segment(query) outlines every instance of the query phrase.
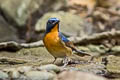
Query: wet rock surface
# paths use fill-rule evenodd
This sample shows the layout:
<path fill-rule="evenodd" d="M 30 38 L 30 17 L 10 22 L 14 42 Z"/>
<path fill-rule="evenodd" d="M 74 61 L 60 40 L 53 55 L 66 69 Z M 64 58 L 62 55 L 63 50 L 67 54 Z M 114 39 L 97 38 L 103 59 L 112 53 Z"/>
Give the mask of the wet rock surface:
<path fill-rule="evenodd" d="M 5 79 L 4 78 L 9 80 L 10 79 L 17 80 L 15 79 L 20 80 L 72 80 L 74 79 L 79 80 L 79 78 L 86 80 L 97 80 L 95 79 L 100 80 L 98 79 L 102 80 L 106 80 L 105 78 L 98 76 L 100 74 L 95 75 L 97 74 L 89 70 L 85 70 L 85 68 L 81 67 L 77 67 L 82 64 L 70 65 L 65 67 L 57 66 L 53 64 L 47 64 L 49 65 L 33 66 L 24 66 L 12 68 L 9 68 L 1 70 L 0 75 L 1 73 L 1 79 Z M 96 68 L 96 70 L 99 65 L 98 66 L 96 65 L 97 66 Z M 83 66 L 85 67 L 85 63 Z M 91 68 L 93 66 L 92 64 Z M 94 71 L 96 71 L 95 69 Z M 103 76 L 102 74 L 101 76 Z"/>
<path fill-rule="evenodd" d="M 7 78 L 9 80 L 9 79 L 13 79 L 22 80 L 20 79 L 25 80 L 70 80 L 68 79 L 73 80 L 73 78 L 80 79 L 78 78 L 82 78 L 86 80 L 91 80 L 95 78 L 95 79 L 98 78 L 98 80 L 100 79 L 101 80 L 105 80 L 107 79 L 98 76 L 94 73 L 89 71 L 89 73 L 85 71 L 82 71 L 77 68 L 76 69 L 76 70 L 69 67 L 64 68 L 64 67 L 57 66 L 52 64 L 47 64 L 49 65 L 37 66 L 25 66 L 13 68 L 5 69 L 2 70 L 0 74 L 1 74 L 2 78 L 1 76 L 1 79 Z M 54 66 L 54 69 L 49 68 L 52 66 Z M 56 71 L 60 71 L 58 72 L 56 74 Z M 67 77 L 67 76 L 71 76 L 72 77 Z M 31 68 L 31 69 L 28 68 L 32 67 Z M 61 68 L 61 72 L 60 70 Z"/>
<path fill-rule="evenodd" d="M 8 78 L 13 79 L 28 79 L 28 80 L 32 78 L 37 79 L 39 78 L 39 75 L 44 74 L 49 74 L 50 72 L 50 76 L 47 76 L 47 79 L 50 78 L 50 80 L 57 79 L 57 76 L 63 72 L 66 71 L 76 71 L 80 72 L 91 73 L 95 75 L 102 76 L 109 79 L 110 78 L 114 80 L 115 79 L 120 78 L 119 75 L 119 60 L 120 60 L 118 55 L 119 55 L 118 50 L 114 56 L 113 53 L 114 50 L 112 48 L 112 53 L 106 53 L 109 49 L 102 45 L 99 46 L 95 45 L 88 45 L 86 46 L 78 46 L 79 49 L 84 51 L 92 55 L 90 56 L 84 56 L 73 54 L 70 58 L 72 59 L 66 67 L 63 67 L 62 58 L 58 58 L 54 64 L 53 65 L 54 58 L 53 56 L 49 54 L 45 47 L 26 48 L 23 48 L 15 52 L 1 51 L 0 54 L 0 70 L 8 75 Z M 31 76 L 35 73 L 38 73 L 38 75 L 37 75 Z M 44 79 L 46 79 L 45 76 L 41 78 Z M 117 47 L 112 47 L 115 48 Z M 118 46 L 117 49 L 119 48 Z M 33 76 L 37 76 L 35 77 Z"/>
<path fill-rule="evenodd" d="M 94 74 L 93 77 L 97 75 L 106 77 L 107 75 L 107 79 L 110 75 L 111 77 L 111 73 L 115 72 L 118 66 L 117 65 L 114 69 L 108 66 L 115 65 L 111 62 L 114 62 L 114 60 L 113 58 L 110 62 L 111 58 L 107 57 L 108 62 L 107 64 L 103 64 L 106 62 L 102 60 L 104 57 L 98 57 L 93 59 L 93 61 L 89 62 L 88 61 L 90 60 L 90 56 L 81 57 L 76 55 L 74 55 L 70 58 L 74 61 L 78 61 L 77 62 L 76 64 L 72 63 L 71 63 L 65 67 L 62 67 L 63 64 L 61 59 L 57 59 L 57 60 L 54 65 L 52 63 L 54 59 L 47 51 L 44 47 L 37 47 L 39 48 L 34 48 L 26 49 L 28 48 L 24 49 L 24 48 L 19 51 L 15 52 L 8 52 L 4 51 L 0 52 L 0 64 L 1 62 L 0 68 L 4 75 L 4 72 L 6 77 L 8 75 L 9 80 L 9 79 L 26 80 L 39 80 L 39 77 L 42 80 L 60 80 L 65 76 L 61 76 L 64 72 L 68 71 L 68 75 L 70 70 L 71 71 L 73 71 L 72 73 L 70 72 L 70 74 L 72 74 L 77 75 L 75 76 L 70 76 L 74 78 L 74 77 L 78 78 L 80 78 L 76 76 L 78 75 L 73 73 L 75 72 L 74 71 L 79 73 L 79 72 L 81 73 L 85 72 L 86 77 L 87 76 L 92 74 L 90 73 Z M 100 77 L 100 79 L 105 79 Z M 92 80 L 90 79 L 85 79 L 88 80 Z M 115 61 L 117 59 L 116 57 Z M 65 78 L 64 78 L 65 80 L 67 79 Z"/>

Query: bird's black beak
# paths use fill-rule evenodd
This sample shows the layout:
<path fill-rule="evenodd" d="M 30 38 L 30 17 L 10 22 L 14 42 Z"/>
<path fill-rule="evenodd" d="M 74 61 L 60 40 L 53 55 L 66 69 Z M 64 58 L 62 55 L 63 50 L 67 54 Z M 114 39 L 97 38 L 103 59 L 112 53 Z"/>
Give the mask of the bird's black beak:
<path fill-rule="evenodd" d="M 55 25 L 59 23 L 61 21 L 55 21 L 53 24 Z"/>

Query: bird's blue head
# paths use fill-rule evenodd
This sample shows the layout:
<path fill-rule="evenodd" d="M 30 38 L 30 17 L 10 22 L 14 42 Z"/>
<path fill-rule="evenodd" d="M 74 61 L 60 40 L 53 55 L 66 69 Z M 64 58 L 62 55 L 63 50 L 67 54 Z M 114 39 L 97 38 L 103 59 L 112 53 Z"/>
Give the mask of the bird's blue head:
<path fill-rule="evenodd" d="M 58 32 L 59 30 L 59 22 L 60 22 L 58 18 L 50 18 L 47 23 L 46 28 L 46 33 L 50 32 L 57 24 Z"/>

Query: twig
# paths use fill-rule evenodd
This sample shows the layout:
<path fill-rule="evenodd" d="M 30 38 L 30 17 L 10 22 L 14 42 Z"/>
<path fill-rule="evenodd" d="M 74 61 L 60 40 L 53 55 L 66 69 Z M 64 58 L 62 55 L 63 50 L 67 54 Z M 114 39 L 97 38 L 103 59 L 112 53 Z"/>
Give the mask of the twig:
<path fill-rule="evenodd" d="M 42 41 L 42 40 L 32 43 L 28 43 L 30 44 L 24 43 L 23 43 L 19 45 L 23 48 L 30 48 L 35 47 L 39 47 L 44 45 Z"/>
<path fill-rule="evenodd" d="M 4 50 L 13 51 L 17 51 L 21 49 L 22 48 L 27 48 L 38 47 L 43 46 L 43 42 L 41 41 L 36 42 L 32 43 L 20 43 L 22 44 L 12 41 L 8 41 L 10 42 L 4 42 L 0 43 L 0 50 Z"/>

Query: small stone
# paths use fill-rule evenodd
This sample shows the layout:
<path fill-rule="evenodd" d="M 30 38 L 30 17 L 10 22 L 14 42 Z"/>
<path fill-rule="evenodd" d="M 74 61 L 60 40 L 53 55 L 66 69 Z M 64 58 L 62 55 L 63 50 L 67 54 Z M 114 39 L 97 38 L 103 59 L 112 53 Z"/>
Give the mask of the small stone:
<path fill-rule="evenodd" d="M 17 69 L 10 69 L 12 70 L 8 72 L 9 76 L 13 79 L 18 79 L 20 76 L 20 74 Z"/>
<path fill-rule="evenodd" d="M 120 50 L 120 46 L 116 46 L 111 48 L 112 52 L 116 53 L 117 54 L 118 53 L 119 55 Z"/>
<path fill-rule="evenodd" d="M 24 73 L 29 71 L 32 70 L 32 66 L 21 66 L 23 67 L 18 67 L 17 69 L 20 73 Z"/>
<path fill-rule="evenodd" d="M 110 55 L 107 56 L 107 62 L 108 60 L 107 65 L 106 67 L 108 71 L 113 73 L 120 74 L 120 56 Z"/>
<path fill-rule="evenodd" d="M 102 45 L 98 46 L 94 45 L 88 45 L 88 48 L 91 50 L 89 51 L 96 52 L 96 56 L 99 52 L 100 55 L 100 53 L 104 53 L 108 50 Z M 94 53 L 94 55 L 95 55 L 95 54 Z"/>
<path fill-rule="evenodd" d="M 86 64 L 82 65 L 77 65 L 76 68 L 78 68 L 79 71 L 85 72 L 89 72 L 94 74 L 103 75 L 101 76 L 105 75 L 104 76 L 108 74 L 109 73 L 106 69 L 106 66 L 103 64 L 96 62 L 97 63 L 92 63 L 88 64 L 84 65 Z"/>
<path fill-rule="evenodd" d="M 61 73 L 58 75 L 58 80 L 108 80 L 104 78 L 93 74 L 84 72 L 76 71 L 65 71 Z"/>
<path fill-rule="evenodd" d="M 7 73 L 0 71 L 0 80 L 4 80 L 9 78 L 8 77 Z"/>
<path fill-rule="evenodd" d="M 14 80 L 28 80 L 26 76 L 24 75 L 19 75 L 21 76 L 17 79 Z"/>
<path fill-rule="evenodd" d="M 52 74 L 52 73 L 40 71 L 31 71 L 26 73 L 26 77 L 30 80 L 54 80 L 55 76 L 55 75 Z"/>
<path fill-rule="evenodd" d="M 53 64 L 47 64 L 49 65 L 44 65 L 37 68 L 39 70 L 43 70 L 52 71 L 56 72 L 56 73 L 61 71 L 61 68 Z"/>

